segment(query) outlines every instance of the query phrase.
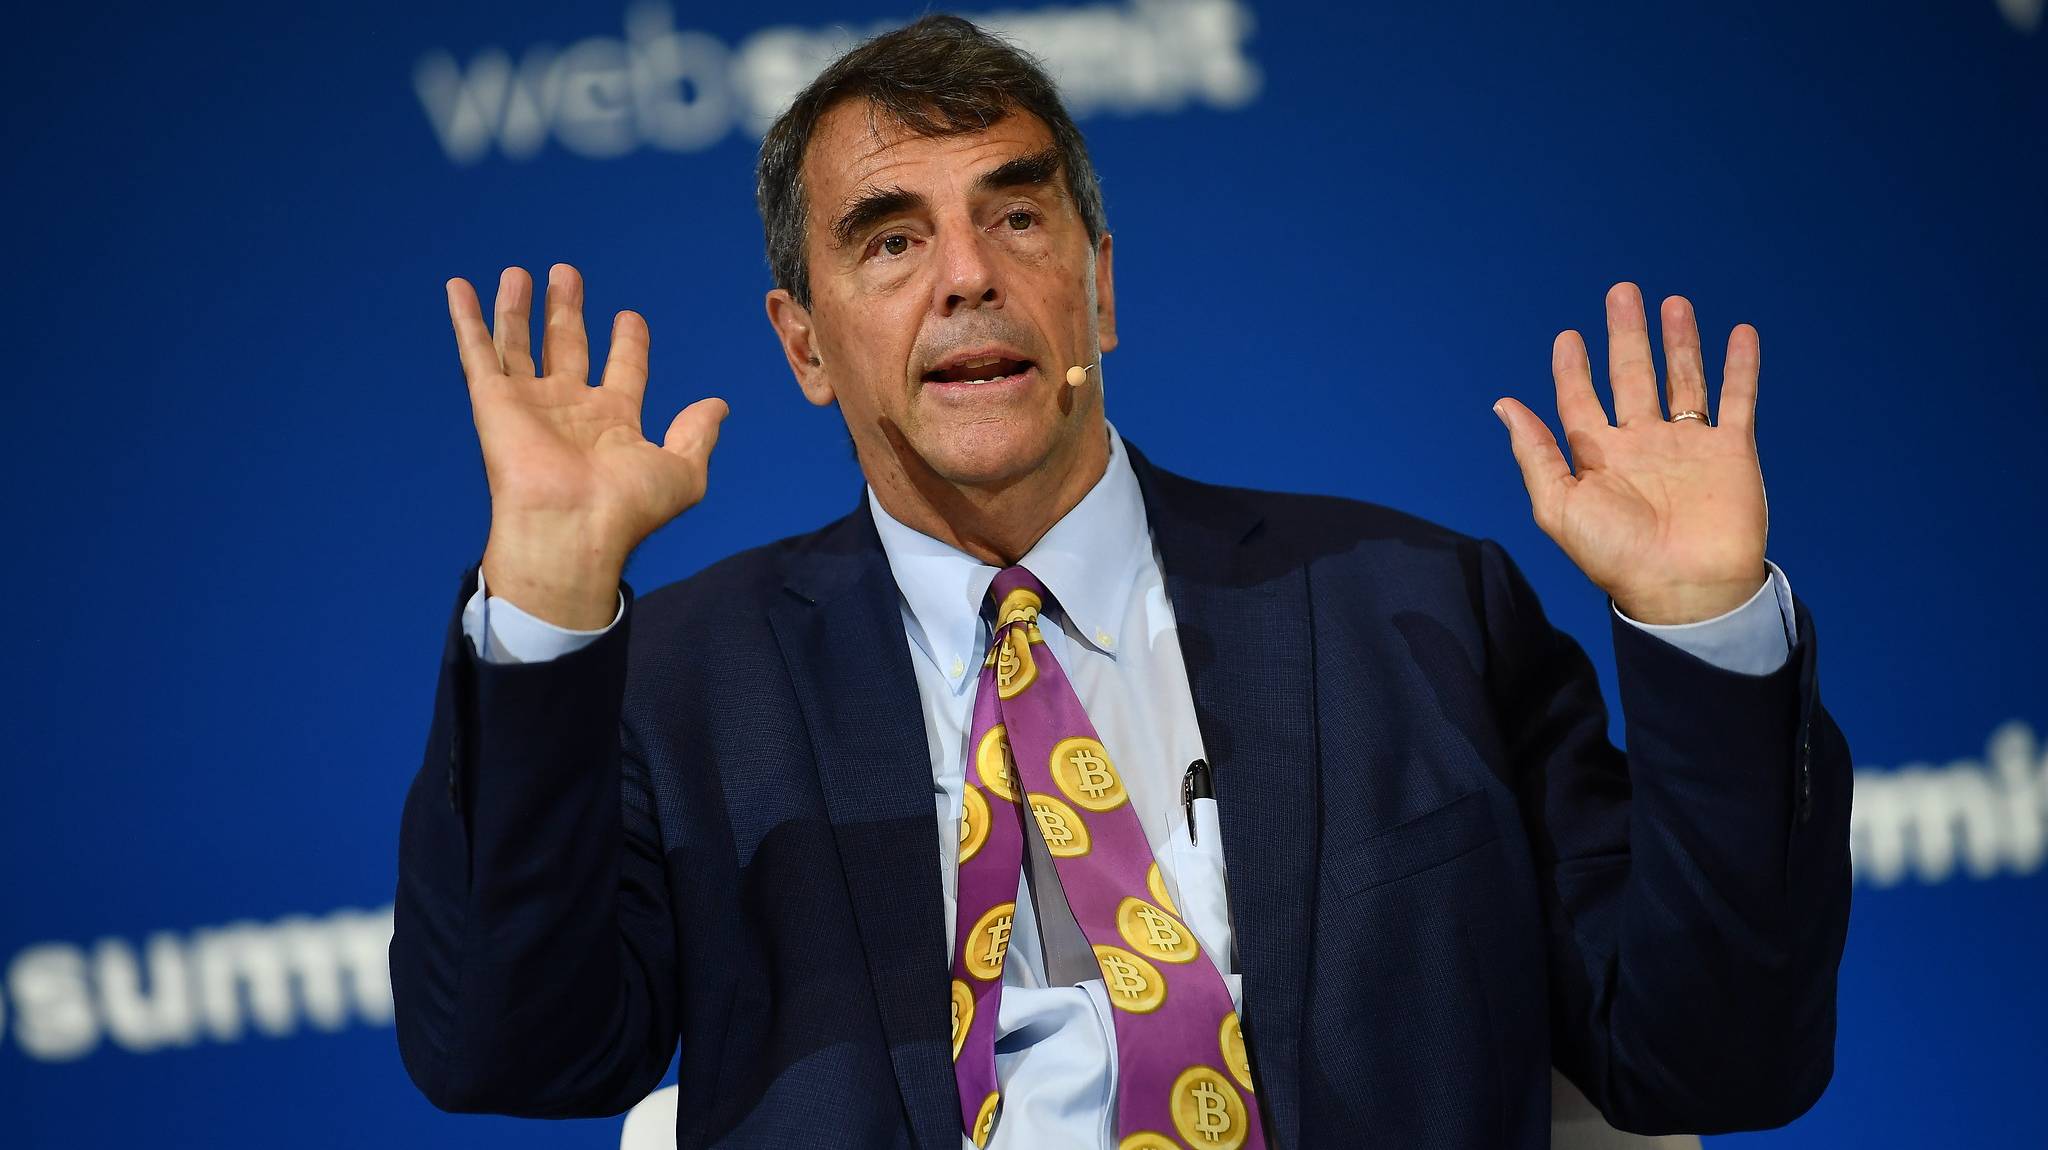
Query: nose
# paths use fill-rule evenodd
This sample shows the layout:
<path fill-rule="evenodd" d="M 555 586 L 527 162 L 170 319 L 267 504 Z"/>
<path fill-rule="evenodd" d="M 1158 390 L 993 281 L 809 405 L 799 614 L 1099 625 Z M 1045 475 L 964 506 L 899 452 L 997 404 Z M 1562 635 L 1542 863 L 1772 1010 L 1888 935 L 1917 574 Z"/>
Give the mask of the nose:
<path fill-rule="evenodd" d="M 1004 296 L 998 280 L 996 256 L 986 235 L 969 220 L 958 219 L 942 227 L 939 237 L 938 273 L 934 289 L 934 305 L 940 315 L 949 315 L 964 308 L 1001 308 Z"/>

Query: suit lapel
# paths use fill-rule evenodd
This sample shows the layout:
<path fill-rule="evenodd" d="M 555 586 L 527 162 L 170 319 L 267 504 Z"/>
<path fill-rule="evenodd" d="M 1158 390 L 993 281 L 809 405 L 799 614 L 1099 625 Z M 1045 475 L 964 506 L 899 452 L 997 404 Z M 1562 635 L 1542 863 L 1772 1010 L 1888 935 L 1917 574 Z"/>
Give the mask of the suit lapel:
<path fill-rule="evenodd" d="M 1317 756 L 1313 696 L 1313 655 L 1306 565 L 1257 544 L 1263 524 L 1257 509 L 1225 489 L 1199 485 L 1153 467 L 1126 442 L 1160 552 L 1205 749 L 1211 758 L 1227 868 L 1227 893 L 1243 982 L 1243 1021 L 1251 1051 L 1257 1096 L 1276 1149 L 1300 1147 L 1300 1071 L 1302 1022 L 1318 834 Z"/>
<path fill-rule="evenodd" d="M 927 740 L 902 626 L 897 589 L 865 506 L 824 534 L 793 566 L 786 599 L 771 612 L 772 622 L 803 710 L 890 1056 L 917 1144 L 927 1150 L 951 1150 L 960 1140 L 946 1016 L 947 984 L 943 905 L 937 889 L 941 865 Z"/>

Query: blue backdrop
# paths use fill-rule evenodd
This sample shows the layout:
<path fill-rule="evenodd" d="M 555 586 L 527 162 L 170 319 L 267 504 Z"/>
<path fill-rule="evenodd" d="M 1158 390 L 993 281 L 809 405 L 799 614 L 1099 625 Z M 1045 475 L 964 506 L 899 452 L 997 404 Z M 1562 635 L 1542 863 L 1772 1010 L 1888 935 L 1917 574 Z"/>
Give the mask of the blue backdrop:
<path fill-rule="evenodd" d="M 8 18 L 4 309 L 9 391 L 4 477 L 4 803 L 0 803 L 0 1143 L 12 1146 L 612 1146 L 618 1122 L 531 1123 L 438 1114 L 410 1088 L 395 1053 L 383 967 L 400 799 L 421 751 L 443 625 L 487 524 L 486 490 L 442 301 L 442 280 L 567 259 L 586 271 L 594 330 L 618 307 L 642 309 L 655 333 L 649 426 L 704 393 L 732 402 L 707 502 L 643 547 L 628 578 L 643 589 L 852 508 L 860 485 L 837 416 L 805 405 L 772 344 L 750 170 L 761 121 L 847 37 L 916 13 L 881 3 L 647 6 L 363 1 L 326 10 L 234 0 L 220 5 L 32 6 Z M 2041 0 L 1857 4 L 1297 5 L 1226 0 L 1133 0 L 1002 14 L 1061 74 L 1099 162 L 1116 239 L 1122 347 L 1106 362 L 1111 419 L 1162 464 L 1212 480 L 1364 496 L 1505 542 L 1614 687 L 1603 598 L 1535 527 L 1492 400 L 1513 393 L 1553 420 L 1548 346 L 1565 326 L 1600 337 L 1602 291 L 1617 278 L 1696 300 L 1715 378 L 1728 327 L 1753 321 L 1764 338 L 1759 437 L 1773 515 L 1770 551 L 1816 614 L 1828 702 L 1856 752 L 1858 876 L 1834 1086 L 1807 1118 L 1748 1140 L 1786 1145 L 2041 1145 L 2048 775 L 2042 457 L 2048 206 L 2048 36 Z"/>

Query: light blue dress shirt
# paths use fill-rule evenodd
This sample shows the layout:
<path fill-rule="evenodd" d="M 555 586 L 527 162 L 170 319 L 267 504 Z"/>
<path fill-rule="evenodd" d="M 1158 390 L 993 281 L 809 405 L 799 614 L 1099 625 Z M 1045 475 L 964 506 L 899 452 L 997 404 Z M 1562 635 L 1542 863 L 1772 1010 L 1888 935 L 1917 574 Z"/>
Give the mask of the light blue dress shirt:
<path fill-rule="evenodd" d="M 1227 905 L 1221 834 L 1213 799 L 1196 801 L 1192 836 L 1179 797 L 1181 775 L 1192 759 L 1205 758 L 1176 626 L 1138 485 L 1119 437 L 1111 427 L 1109 465 L 1096 485 L 1020 561 L 1047 586 L 1055 601 L 1041 618 L 1049 653 L 1062 665 L 1115 762 L 1171 895 L 1240 1004 L 1241 983 Z M 992 1150 L 1033 1150 L 1048 1146 L 1115 1150 L 1116 1049 L 1112 1013 L 1100 978 L 1049 978 L 1048 971 L 1072 974 L 1086 947 L 1069 918 L 1042 932 L 1031 889 L 1057 880 L 1034 872 L 1027 853 L 998 1013 L 997 1070 L 1005 1105 L 991 1141 Z M 895 521 L 869 488 L 868 504 L 901 596 L 900 608 L 928 738 L 949 952 L 954 918 L 958 831 L 975 686 L 990 635 L 980 607 L 998 569 Z M 1789 582 L 1774 563 L 1769 579 L 1746 604 L 1712 620 L 1679 625 L 1648 625 L 1618 616 L 1723 669 L 1761 675 L 1782 666 L 1796 631 Z M 574 631 L 553 626 L 488 593 L 480 581 L 463 614 L 463 628 L 483 660 L 498 662 L 539 662 L 576 650 L 610 629 Z"/>

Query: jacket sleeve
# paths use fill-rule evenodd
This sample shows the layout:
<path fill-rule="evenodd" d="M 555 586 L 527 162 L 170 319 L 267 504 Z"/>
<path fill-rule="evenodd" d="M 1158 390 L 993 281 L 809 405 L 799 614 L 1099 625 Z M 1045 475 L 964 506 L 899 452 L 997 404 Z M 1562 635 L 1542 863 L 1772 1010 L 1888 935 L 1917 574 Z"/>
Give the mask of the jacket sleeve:
<path fill-rule="evenodd" d="M 436 1107 L 546 1118 L 619 1114 L 640 1100 L 661 1078 L 676 1047 L 675 944 L 657 827 L 644 769 L 622 750 L 621 721 L 633 595 L 626 587 L 620 622 L 587 646 L 542 663 L 497 664 L 481 661 L 461 626 L 462 605 L 475 590 L 478 571 L 469 570 L 446 634 L 425 758 L 404 802 L 390 965 L 400 1052 L 413 1081 Z"/>
<path fill-rule="evenodd" d="M 1553 1060 L 1617 1128 L 1640 1133 L 1714 1133 L 1785 1125 L 1814 1105 L 1833 1075 L 1837 981 L 1850 904 L 1849 820 L 1851 761 L 1845 737 L 1819 702 L 1813 611 L 1795 598 L 1796 640 L 1780 668 L 1756 675 L 1721 669 L 1619 618 L 1611 619 L 1627 752 L 1608 742 L 1606 712 L 1593 667 L 1578 644 L 1549 623 L 1524 576 L 1496 543 L 1480 545 L 1489 680 L 1535 861 L 1547 932 Z"/>

